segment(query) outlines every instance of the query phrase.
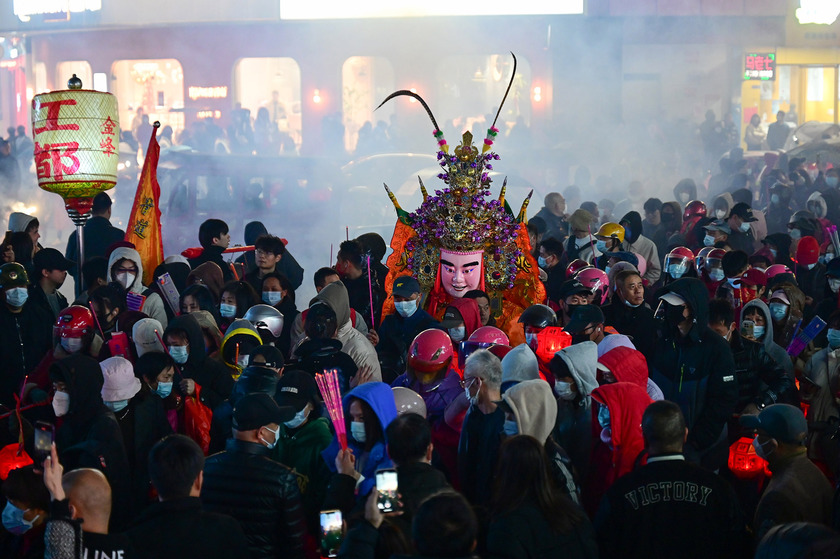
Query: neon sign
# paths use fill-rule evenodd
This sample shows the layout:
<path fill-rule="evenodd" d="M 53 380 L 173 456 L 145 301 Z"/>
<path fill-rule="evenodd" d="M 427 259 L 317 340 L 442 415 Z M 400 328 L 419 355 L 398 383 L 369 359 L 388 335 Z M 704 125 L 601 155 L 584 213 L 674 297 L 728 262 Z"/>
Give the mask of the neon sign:
<path fill-rule="evenodd" d="M 228 93 L 228 89 L 226 86 L 204 87 L 190 86 L 188 89 L 188 95 L 191 100 L 204 99 L 222 99 L 227 97 Z"/>
<path fill-rule="evenodd" d="M 776 64 L 775 53 L 747 53 L 745 56 L 745 63 L 744 80 L 755 80 L 770 81 L 775 80 L 776 68 Z"/>

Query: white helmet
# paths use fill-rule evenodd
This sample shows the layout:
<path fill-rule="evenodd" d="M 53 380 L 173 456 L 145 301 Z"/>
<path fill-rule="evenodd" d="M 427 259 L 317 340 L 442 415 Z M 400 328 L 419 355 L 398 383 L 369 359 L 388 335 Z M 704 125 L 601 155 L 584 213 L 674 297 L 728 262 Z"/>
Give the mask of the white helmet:
<path fill-rule="evenodd" d="M 275 338 L 280 336 L 284 325 L 284 316 L 280 311 L 269 305 L 263 304 L 259 304 L 250 308 L 243 317 L 247 320 L 256 328 L 260 328 L 268 330 Z"/>

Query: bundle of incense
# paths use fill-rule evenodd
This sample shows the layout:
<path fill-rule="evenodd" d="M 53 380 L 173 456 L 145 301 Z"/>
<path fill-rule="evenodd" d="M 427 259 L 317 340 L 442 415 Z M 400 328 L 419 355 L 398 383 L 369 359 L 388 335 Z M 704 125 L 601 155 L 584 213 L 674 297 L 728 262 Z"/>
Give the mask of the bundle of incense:
<path fill-rule="evenodd" d="M 315 379 L 321 393 L 341 447 L 343 450 L 347 448 L 347 441 L 346 428 L 341 397 L 338 380 L 338 369 L 331 369 L 315 375 Z"/>

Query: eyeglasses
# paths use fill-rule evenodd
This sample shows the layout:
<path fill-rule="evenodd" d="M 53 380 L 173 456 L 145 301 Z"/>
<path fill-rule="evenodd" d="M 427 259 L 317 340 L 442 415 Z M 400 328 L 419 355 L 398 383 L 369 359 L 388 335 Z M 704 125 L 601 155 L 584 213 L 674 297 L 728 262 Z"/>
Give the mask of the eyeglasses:
<path fill-rule="evenodd" d="M 131 273 L 135 274 L 138 272 L 138 268 L 117 268 L 115 273 Z"/>
<path fill-rule="evenodd" d="M 461 388 L 471 387 L 476 380 L 481 380 L 477 377 L 469 377 L 471 378 L 466 378 L 459 381 Z"/>

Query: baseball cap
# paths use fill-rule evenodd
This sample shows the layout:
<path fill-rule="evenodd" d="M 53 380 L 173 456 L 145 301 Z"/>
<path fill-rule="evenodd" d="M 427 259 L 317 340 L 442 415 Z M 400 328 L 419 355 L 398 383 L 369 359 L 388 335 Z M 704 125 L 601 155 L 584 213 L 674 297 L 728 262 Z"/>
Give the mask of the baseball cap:
<path fill-rule="evenodd" d="M 787 404 L 774 404 L 767 407 L 757 415 L 741 415 L 739 421 L 742 426 L 752 429 L 759 429 L 764 431 L 771 437 L 781 442 L 791 444 L 804 444 L 808 429 L 807 422 L 802 411 L 797 407 Z"/>
<path fill-rule="evenodd" d="M 278 425 L 294 418 L 296 411 L 291 407 L 280 407 L 270 395 L 263 393 L 253 393 L 242 397 L 236 404 L 233 413 L 233 428 L 242 431 L 256 430 L 263 426 L 273 423 Z"/>
<path fill-rule="evenodd" d="M 681 296 L 673 292 L 669 292 L 660 296 L 659 298 L 669 304 L 675 306 L 679 306 L 686 305 L 687 301 Z"/>
<path fill-rule="evenodd" d="M 787 305 L 791 305 L 789 299 L 787 296 L 785 291 L 780 289 L 781 290 L 774 291 L 771 296 L 769 300 L 777 299 L 781 301 Z"/>
<path fill-rule="evenodd" d="M 286 371 L 278 382 L 275 394 L 275 399 L 278 405 L 282 407 L 289 407 L 297 411 L 301 410 L 310 401 L 319 401 L 319 393 L 316 381 L 310 373 L 299 370 Z"/>
<path fill-rule="evenodd" d="M 728 234 L 731 234 L 731 229 L 725 221 L 721 220 L 716 220 L 704 226 L 703 228 L 709 231 L 721 231 Z"/>
<path fill-rule="evenodd" d="M 591 294 L 591 290 L 585 286 L 579 281 L 575 279 L 571 279 L 562 283 L 559 288 L 557 294 L 558 300 L 565 300 L 566 298 L 576 294 Z"/>
<path fill-rule="evenodd" d="M 741 202 L 734 205 L 731 210 L 729 217 L 736 215 L 741 218 L 745 222 L 754 222 L 759 220 L 753 215 L 753 212 L 748 204 Z"/>
<path fill-rule="evenodd" d="M 279 369 L 284 367 L 285 361 L 281 350 L 274 346 L 268 345 L 262 345 L 255 348 L 250 352 L 248 364 L 252 365 Z M 265 363 L 253 363 L 256 356 L 263 356 Z"/>
<path fill-rule="evenodd" d="M 465 322 L 464 321 L 463 317 L 457 308 L 451 306 L 446 308 L 441 324 L 442 328 L 453 328 Z"/>
<path fill-rule="evenodd" d="M 409 298 L 415 293 L 422 292 L 418 281 L 411 276 L 400 276 L 394 280 L 392 293 L 399 296 Z"/>
<path fill-rule="evenodd" d="M 605 318 L 600 308 L 594 305 L 582 305 L 576 306 L 571 316 L 571 320 L 563 329 L 570 334 L 576 334 L 581 332 L 591 324 L 603 323 Z"/>
<path fill-rule="evenodd" d="M 756 286 L 766 286 L 767 282 L 765 273 L 755 268 L 750 268 L 743 273 L 741 277 L 741 282 L 743 285 Z"/>
<path fill-rule="evenodd" d="M 75 262 L 67 259 L 57 249 L 51 248 L 43 248 L 34 255 L 33 260 L 33 266 L 34 270 L 39 271 L 44 269 L 51 270 L 57 270 L 66 271 L 75 266 Z"/>

